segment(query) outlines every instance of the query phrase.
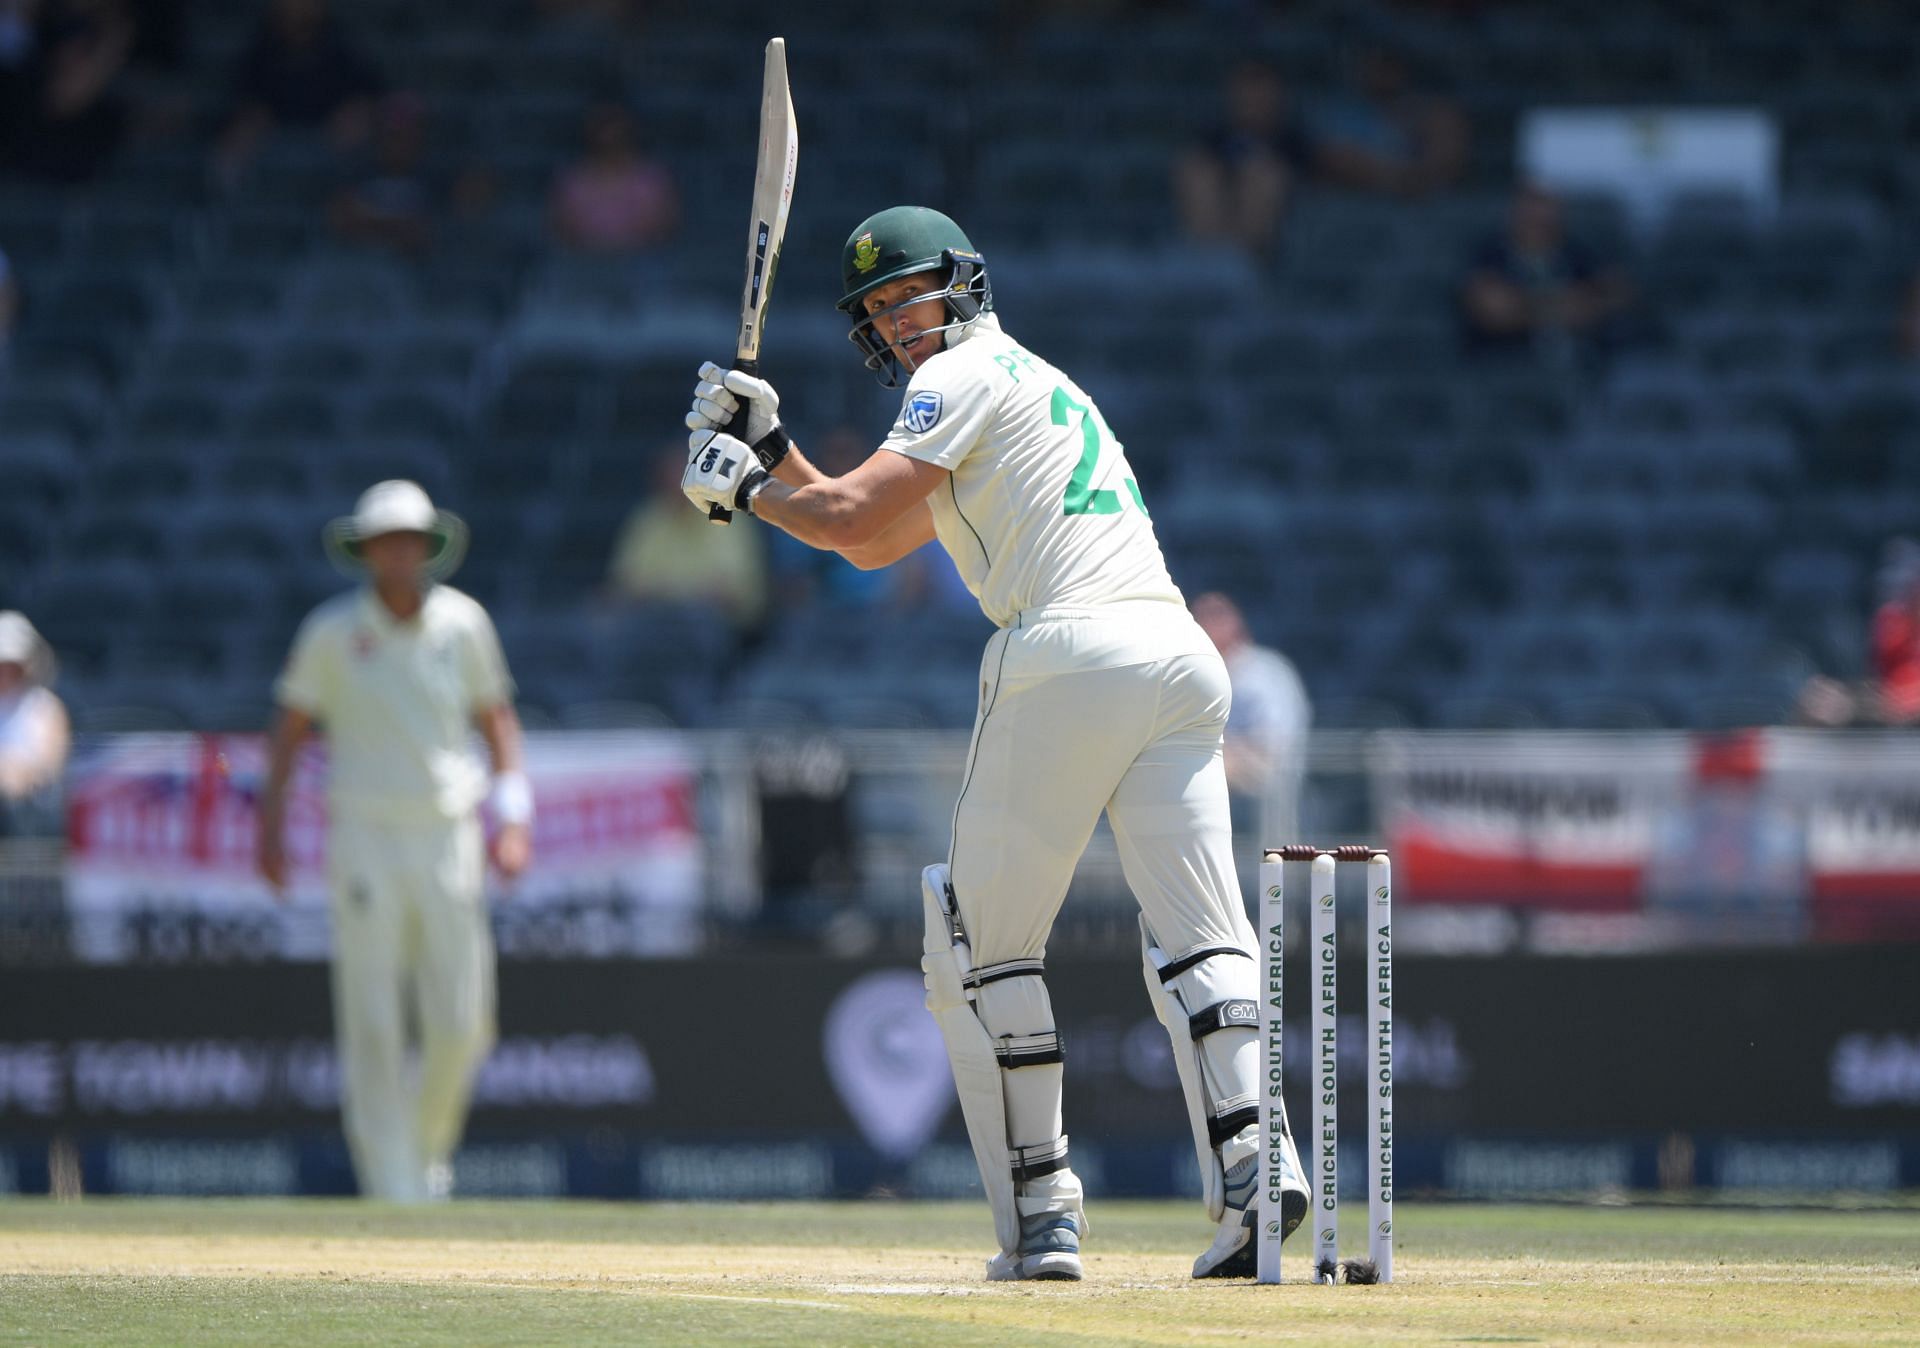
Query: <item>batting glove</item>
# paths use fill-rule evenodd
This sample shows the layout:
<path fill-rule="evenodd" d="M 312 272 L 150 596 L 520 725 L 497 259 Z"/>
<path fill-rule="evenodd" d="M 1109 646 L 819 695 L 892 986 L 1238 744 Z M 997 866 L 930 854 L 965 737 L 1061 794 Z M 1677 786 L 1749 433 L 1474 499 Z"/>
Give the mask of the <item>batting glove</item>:
<path fill-rule="evenodd" d="M 748 409 L 744 434 L 738 437 L 750 446 L 764 468 L 771 471 L 785 456 L 791 444 L 778 417 L 779 396 L 769 382 L 736 370 L 729 370 L 707 361 L 699 369 L 695 395 L 685 422 L 690 431 L 727 431 L 744 398 Z"/>
<path fill-rule="evenodd" d="M 694 431 L 689 439 L 689 457 L 682 484 L 683 493 L 704 514 L 713 506 L 751 513 L 751 500 L 769 479 L 769 474 L 755 463 L 747 445 L 735 437 L 708 429 Z"/>

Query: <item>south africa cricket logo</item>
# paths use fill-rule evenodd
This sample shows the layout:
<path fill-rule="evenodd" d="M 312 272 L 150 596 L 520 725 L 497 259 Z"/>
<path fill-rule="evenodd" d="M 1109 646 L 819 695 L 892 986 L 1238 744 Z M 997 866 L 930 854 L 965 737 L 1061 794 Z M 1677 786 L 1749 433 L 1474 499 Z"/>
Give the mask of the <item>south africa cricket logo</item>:
<path fill-rule="evenodd" d="M 854 245 L 853 258 L 856 269 L 863 274 L 870 272 L 878 265 L 880 254 L 873 242 L 871 232 L 861 235 Z"/>

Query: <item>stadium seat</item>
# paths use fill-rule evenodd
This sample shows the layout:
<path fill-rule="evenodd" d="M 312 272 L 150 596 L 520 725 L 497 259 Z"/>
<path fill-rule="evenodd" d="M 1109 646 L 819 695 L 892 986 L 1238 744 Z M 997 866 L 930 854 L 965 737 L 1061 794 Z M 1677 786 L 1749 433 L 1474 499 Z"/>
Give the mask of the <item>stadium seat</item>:
<path fill-rule="evenodd" d="M 1399 201 L 1300 184 L 1271 260 L 1174 241 L 1171 163 L 1217 116 L 1218 32 L 1171 13 L 1112 19 L 1048 15 L 996 46 L 989 7 L 853 30 L 825 12 L 793 11 L 793 57 L 808 124 L 888 129 L 858 142 L 809 141 L 765 363 L 803 444 L 844 423 L 878 437 L 899 397 L 876 389 L 846 347 L 833 258 L 867 198 L 955 201 L 990 258 L 1007 328 L 1092 391 L 1127 450 L 1180 583 L 1235 589 L 1273 630 L 1315 645 L 1317 689 L 1336 721 L 1622 725 L 1726 720 L 1772 695 L 1731 679 L 1788 646 L 1833 668 L 1859 660 L 1873 549 L 1912 524 L 1920 476 L 1920 398 L 1895 328 L 1920 180 L 1909 155 L 1915 49 L 1895 17 L 1850 14 L 1810 40 L 1811 11 L 1750 23 L 1593 0 L 1566 12 L 1485 6 L 1470 25 L 1387 6 L 1365 26 L 1409 42 L 1450 81 L 1477 124 L 1467 186 Z M 613 529 L 644 488 L 648 456 L 675 443 L 694 364 L 731 344 L 751 119 L 714 116 L 723 98 L 750 106 L 758 75 L 704 21 L 662 13 L 635 43 L 609 42 L 590 24 L 540 22 L 520 0 L 473 0 L 427 22 L 391 0 L 339 0 L 344 19 L 424 106 L 438 182 L 483 160 L 498 190 L 494 208 L 443 220 L 428 253 L 408 261 L 331 239 L 323 203 L 352 172 L 317 135 L 277 134 L 238 183 L 215 181 L 198 134 L 136 137 L 83 195 L 10 183 L 0 197 L 0 240 L 27 293 L 0 390 L 0 599 L 130 561 L 166 572 L 205 542 L 272 586 L 272 642 L 339 580 L 324 568 L 315 531 L 376 479 L 408 475 L 473 521 L 476 548 L 462 581 L 504 609 L 550 614 L 561 659 L 534 662 L 536 700 L 560 723 L 569 705 L 638 699 L 710 723 L 726 688 L 821 679 L 807 710 L 838 724 L 966 724 L 977 628 L 801 608 L 744 654 L 710 624 L 664 619 L 622 638 L 578 602 L 600 582 Z M 1636 278 L 1647 329 L 1598 374 L 1468 360 L 1455 334 L 1458 268 L 1506 217 L 1520 112 L 1587 93 L 1619 106 L 1684 101 L 1766 108 L 1784 127 L 1783 195 L 1771 215 L 1723 195 L 1686 198 L 1644 236 L 1615 199 L 1572 196 L 1570 230 Z M 682 235 L 646 260 L 612 262 L 558 254 L 546 234 L 546 194 L 577 147 L 581 107 L 598 75 L 638 89 L 643 125 L 681 186 Z M 140 75 L 195 126 L 212 125 L 252 19 L 218 5 L 194 14 L 183 70 Z M 157 610 L 204 614 L 179 647 L 143 652 L 182 671 L 150 700 L 190 711 L 191 676 L 215 646 L 208 686 L 231 691 L 273 661 L 182 584 Z M 1235 41 L 1279 58 L 1304 108 L 1346 79 L 1339 45 L 1303 26 L 1249 25 Z M 864 77 L 872 62 L 945 69 L 991 53 L 998 82 L 929 105 Z M 104 659 L 123 635 L 106 626 L 78 633 L 81 693 L 140 706 Z M 869 699 L 822 691 L 850 658 L 890 681 Z M 1631 656 L 1673 667 L 1615 687 L 1581 668 Z M 1369 620 L 1329 635 L 1319 614 L 1359 602 Z M 1668 609 L 1688 616 L 1687 633 L 1637 623 Z"/>

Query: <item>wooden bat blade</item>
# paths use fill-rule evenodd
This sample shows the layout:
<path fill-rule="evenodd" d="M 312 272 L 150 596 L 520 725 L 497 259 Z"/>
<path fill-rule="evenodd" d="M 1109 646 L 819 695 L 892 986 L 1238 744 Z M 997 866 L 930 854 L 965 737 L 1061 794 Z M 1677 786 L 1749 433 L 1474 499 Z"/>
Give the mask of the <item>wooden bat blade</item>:
<path fill-rule="evenodd" d="M 757 375 L 764 320 L 788 220 L 797 166 L 798 136 L 787 72 L 784 38 L 775 37 L 766 44 L 759 141 L 735 367 Z M 726 431 L 737 436 L 744 434 L 746 410 L 744 404 Z M 731 520 L 731 512 L 717 505 L 710 508 L 709 520 L 724 524 Z"/>
<path fill-rule="evenodd" d="M 790 212 L 797 167 L 798 137 L 788 78 L 784 38 L 775 37 L 767 44 L 761 106 L 760 131 L 736 360 L 758 360 L 765 314 Z"/>

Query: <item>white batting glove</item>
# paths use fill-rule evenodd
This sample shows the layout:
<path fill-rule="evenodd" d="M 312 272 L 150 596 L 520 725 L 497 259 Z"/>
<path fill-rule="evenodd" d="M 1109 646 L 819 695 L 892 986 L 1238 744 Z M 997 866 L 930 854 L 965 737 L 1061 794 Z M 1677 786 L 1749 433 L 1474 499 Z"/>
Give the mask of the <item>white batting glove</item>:
<path fill-rule="evenodd" d="M 694 431 L 689 439 L 689 458 L 683 477 L 682 490 L 695 507 L 705 515 L 711 506 L 750 513 L 752 496 L 769 480 L 769 474 L 755 462 L 755 456 L 746 444 L 735 437 L 708 429 Z"/>
<path fill-rule="evenodd" d="M 764 466 L 770 456 L 776 463 L 785 453 L 785 434 L 778 416 L 779 396 L 768 381 L 709 362 L 701 365 L 692 405 L 684 421 L 691 432 L 726 430 L 745 399 L 748 411 L 744 433 L 738 436 L 760 456 Z M 777 434 L 777 446 L 763 443 Z"/>

